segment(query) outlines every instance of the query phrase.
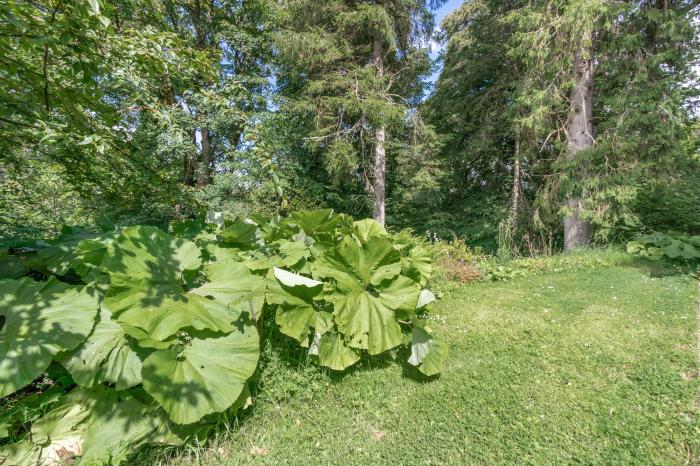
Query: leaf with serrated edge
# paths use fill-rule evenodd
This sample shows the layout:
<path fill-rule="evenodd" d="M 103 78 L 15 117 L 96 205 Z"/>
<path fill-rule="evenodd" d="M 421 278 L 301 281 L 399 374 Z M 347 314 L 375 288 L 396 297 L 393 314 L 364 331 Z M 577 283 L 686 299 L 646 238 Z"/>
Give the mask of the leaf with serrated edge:
<path fill-rule="evenodd" d="M 122 327 L 112 320 L 110 311 L 104 305 L 100 312 L 100 317 L 92 332 L 85 342 L 72 352 L 62 353 L 57 356 L 57 360 L 67 369 L 76 383 L 85 387 L 91 387 L 95 384 L 105 382 L 114 384 L 116 390 L 121 390 L 135 386 L 141 383 L 141 372 L 142 362 L 136 352 L 131 346 Z"/>
<path fill-rule="evenodd" d="M 0 397 L 10 394 L 30 383 L 45 371 L 56 353 L 73 349 L 86 339 L 93 327 L 98 310 L 97 298 L 84 289 L 73 288 L 52 278 L 44 283 L 25 278 L 18 280 L 0 280 L 0 316 L 4 317 L 5 322 L 0 331 Z"/>
<path fill-rule="evenodd" d="M 251 326 L 245 326 L 243 332 L 235 331 L 225 337 L 201 339 L 196 338 L 182 347 L 177 345 L 167 349 L 154 352 L 145 359 L 142 372 L 144 389 L 163 407 L 173 421 L 180 424 L 190 424 L 198 421 L 205 415 L 226 410 L 237 400 L 246 382 L 253 374 L 257 366 L 259 351 L 259 343 L 257 331 Z"/>

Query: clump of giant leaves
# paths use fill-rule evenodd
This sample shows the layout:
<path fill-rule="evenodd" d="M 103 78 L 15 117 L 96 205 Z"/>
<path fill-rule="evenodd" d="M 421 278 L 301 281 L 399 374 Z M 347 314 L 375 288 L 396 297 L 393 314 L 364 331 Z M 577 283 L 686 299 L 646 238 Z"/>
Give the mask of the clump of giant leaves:
<path fill-rule="evenodd" d="M 700 260 L 700 235 L 690 236 L 679 234 L 673 234 L 653 233 L 651 234 L 641 235 L 635 239 L 627 243 L 627 251 L 632 254 L 638 255 L 653 260 L 658 260 L 663 258 L 667 258 L 673 260 L 684 260 L 689 261 Z"/>
<path fill-rule="evenodd" d="M 261 319 L 270 318 L 281 333 L 298 342 L 313 363 L 341 372 L 361 360 L 407 344 L 411 351 L 407 362 L 429 377 L 440 372 L 447 354 L 447 345 L 432 335 L 426 324 L 427 310 L 436 297 L 426 288 L 432 271 L 431 257 L 421 245 L 400 243 L 373 220 L 356 221 L 328 210 L 294 212 L 286 218 L 253 217 L 226 221 L 220 213 L 209 213 L 198 219 L 171 224 L 168 233 L 152 226 L 137 226 L 98 234 L 67 227 L 55 241 L 27 243 L 20 248 L 2 250 L 0 273 L 0 398 L 0 465 L 61 464 L 67 460 L 84 464 L 119 464 L 142 445 L 181 444 L 194 437 L 202 438 L 221 413 L 230 415 L 251 402 L 247 385 L 258 365 L 260 342 L 258 329 Z"/>

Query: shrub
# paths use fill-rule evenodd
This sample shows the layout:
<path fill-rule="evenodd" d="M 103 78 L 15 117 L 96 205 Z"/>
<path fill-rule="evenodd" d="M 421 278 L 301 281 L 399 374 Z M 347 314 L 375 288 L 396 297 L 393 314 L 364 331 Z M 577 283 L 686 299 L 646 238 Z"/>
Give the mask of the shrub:
<path fill-rule="evenodd" d="M 627 242 L 627 252 L 654 260 L 658 260 L 664 257 L 673 260 L 681 260 L 692 261 L 700 259 L 700 235 L 690 236 L 679 234 L 670 234 L 652 233 L 654 234 L 642 235 L 635 240 Z"/>
<path fill-rule="evenodd" d="M 394 238 L 373 220 L 356 221 L 328 210 L 294 212 L 287 218 L 256 216 L 240 221 L 228 221 L 215 212 L 194 220 L 172 224 L 169 234 L 153 226 L 137 226 L 99 234 L 69 228 L 53 243 L 35 243 L 32 265 L 6 251 L 4 261 L 14 260 L 12 267 L 0 268 L 9 277 L 0 281 L 0 396 L 9 396 L 8 409 L 0 415 L 0 442 L 6 442 L 0 454 L 2 464 L 34 464 L 79 456 L 85 464 L 118 464 L 136 449 L 147 444 L 180 444 L 192 438 L 203 438 L 222 413 L 231 414 L 250 403 L 248 383 L 258 367 L 262 318 L 274 316 L 275 329 L 305 347 L 309 360 L 333 370 L 343 370 L 358 362 L 362 354 L 376 355 L 410 342 L 411 355 L 407 361 L 428 377 L 439 373 L 448 349 L 444 343 L 431 335 L 425 325 L 427 309 L 436 296 L 426 287 L 432 272 L 432 256 L 422 244 Z M 47 371 L 59 374 L 47 389 L 31 392 Z M 29 418 L 16 406 L 41 405 Z M 45 282 L 30 278 L 39 271 Z"/>

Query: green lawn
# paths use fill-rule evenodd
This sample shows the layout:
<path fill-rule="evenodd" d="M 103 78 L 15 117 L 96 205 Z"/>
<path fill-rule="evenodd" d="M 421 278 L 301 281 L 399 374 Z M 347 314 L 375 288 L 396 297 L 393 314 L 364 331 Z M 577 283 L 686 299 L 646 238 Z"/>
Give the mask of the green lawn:
<path fill-rule="evenodd" d="M 362 365 L 341 377 L 288 359 L 283 352 L 266 351 L 254 406 L 226 433 L 204 446 L 169 453 L 153 452 L 140 459 L 145 463 L 190 464 L 472 464 L 495 463 L 698 464 L 700 460 L 700 416 L 696 334 L 697 326 L 697 283 L 683 275 L 650 278 L 648 271 L 624 266 L 581 271 L 565 271 L 532 275 L 504 283 L 471 284 L 451 292 L 435 306 L 431 327 L 450 344 L 450 355 L 443 375 L 433 380 L 422 379 L 404 361 L 404 353 Z"/>

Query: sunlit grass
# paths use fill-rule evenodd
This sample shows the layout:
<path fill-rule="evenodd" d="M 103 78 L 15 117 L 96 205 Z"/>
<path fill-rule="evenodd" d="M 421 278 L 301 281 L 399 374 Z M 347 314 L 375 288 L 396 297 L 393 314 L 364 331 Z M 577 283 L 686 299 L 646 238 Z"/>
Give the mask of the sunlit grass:
<path fill-rule="evenodd" d="M 338 376 L 297 361 L 284 352 L 267 350 L 255 403 L 236 424 L 221 430 L 214 440 L 202 445 L 165 454 L 153 452 L 139 459 L 145 464 L 460 464 L 509 463 L 556 464 L 576 462 L 590 464 L 696 464 L 700 459 L 700 410 L 697 400 L 699 386 L 695 334 L 697 327 L 697 284 L 685 274 L 651 277 L 648 270 L 620 262 L 591 268 L 534 274 L 505 283 L 481 283 L 464 286 L 446 295 L 434 309 L 430 326 L 450 344 L 450 355 L 444 373 L 435 380 L 424 380 L 402 362 L 406 354 L 396 354 Z"/>

